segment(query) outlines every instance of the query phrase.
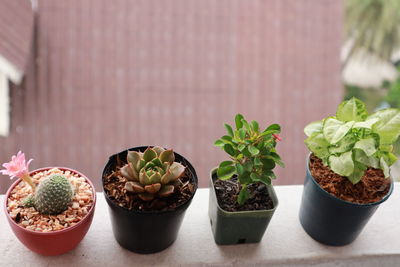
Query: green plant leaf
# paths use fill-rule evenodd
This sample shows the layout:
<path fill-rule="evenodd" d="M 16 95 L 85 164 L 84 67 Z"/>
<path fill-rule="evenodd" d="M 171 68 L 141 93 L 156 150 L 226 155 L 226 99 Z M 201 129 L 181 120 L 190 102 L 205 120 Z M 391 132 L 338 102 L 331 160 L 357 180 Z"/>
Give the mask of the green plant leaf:
<path fill-rule="evenodd" d="M 265 159 L 261 159 L 261 161 L 263 164 L 263 169 L 266 170 L 270 170 L 274 169 L 276 165 L 274 160 L 270 158 L 263 158 Z"/>
<path fill-rule="evenodd" d="M 243 185 L 247 185 L 247 184 L 251 183 L 250 172 L 245 171 L 242 175 L 238 176 L 239 183 Z"/>
<path fill-rule="evenodd" d="M 219 167 L 217 171 L 217 175 L 220 180 L 227 180 L 231 178 L 235 173 L 236 175 L 236 170 L 235 166 L 225 166 L 223 167 Z"/>
<path fill-rule="evenodd" d="M 228 166 L 232 166 L 234 162 L 232 161 L 224 161 L 220 163 L 219 168 L 225 167 Z"/>
<path fill-rule="evenodd" d="M 239 114 L 238 113 L 235 117 L 235 120 L 236 128 L 239 129 L 243 127 L 242 119 L 244 119 L 243 115 Z"/>
<path fill-rule="evenodd" d="M 237 200 L 238 204 L 242 205 L 247 201 L 250 196 L 250 194 L 247 190 L 247 187 L 245 186 L 243 186 L 240 192 Z"/>
<path fill-rule="evenodd" d="M 352 151 L 350 151 L 337 156 L 331 155 L 329 158 L 329 165 L 332 170 L 333 171 L 338 174 L 347 177 L 353 173 L 354 169 L 354 163 L 352 157 Z"/>
<path fill-rule="evenodd" d="M 354 148 L 360 149 L 363 150 L 368 157 L 372 155 L 377 151 L 375 142 L 374 138 L 370 137 L 371 138 L 363 139 L 362 139 L 355 143 Z"/>
<path fill-rule="evenodd" d="M 261 178 L 258 174 L 253 172 L 253 173 L 250 174 L 250 177 L 254 183 L 255 182 L 260 181 L 260 177 Z"/>
<path fill-rule="evenodd" d="M 244 172 L 244 168 L 241 164 L 237 163 L 234 165 L 236 166 L 236 170 L 238 175 L 241 176 L 243 175 L 245 171 Z"/>
<path fill-rule="evenodd" d="M 224 147 L 224 151 L 230 155 L 233 156 L 235 156 L 236 153 L 232 145 L 230 144 L 225 144 Z"/>
<path fill-rule="evenodd" d="M 218 147 L 223 147 L 225 143 L 221 140 L 219 139 L 215 141 L 214 145 Z"/>
<path fill-rule="evenodd" d="M 309 150 L 315 154 L 318 158 L 322 159 L 326 159 L 328 158 L 330 154 L 328 148 L 330 145 L 322 133 L 314 133 L 304 141 Z"/>
<path fill-rule="evenodd" d="M 322 131 L 323 125 L 323 121 L 315 121 L 307 125 L 304 129 L 304 132 L 309 138 L 312 134 L 317 133 L 321 133 Z"/>
<path fill-rule="evenodd" d="M 341 140 L 349 131 L 351 129 L 355 122 L 353 121 L 347 122 L 345 123 L 334 118 L 330 117 L 329 117 L 324 121 L 323 130 L 323 134 L 326 140 L 331 144 L 335 144 Z"/>
<path fill-rule="evenodd" d="M 250 144 L 247 148 L 249 152 L 250 152 L 252 156 L 258 155 L 260 151 L 255 147 L 251 145 Z"/>
<path fill-rule="evenodd" d="M 380 160 L 380 167 L 383 171 L 386 178 L 388 178 L 390 175 L 390 171 L 389 166 L 386 161 L 385 161 L 383 157 L 381 157 Z"/>
<path fill-rule="evenodd" d="M 384 109 L 386 110 L 381 110 L 375 113 L 370 116 L 371 119 L 376 118 L 380 119 L 372 126 L 373 132 L 378 133 L 380 137 L 381 144 L 392 144 L 396 141 L 400 134 L 400 110 L 396 109 Z"/>
<path fill-rule="evenodd" d="M 280 133 L 281 129 L 280 125 L 278 124 L 272 124 L 266 128 L 263 132 L 271 131 L 271 133 Z"/>
<path fill-rule="evenodd" d="M 263 166 L 263 164 L 260 158 L 259 157 L 255 157 L 253 162 L 254 166 Z"/>
<path fill-rule="evenodd" d="M 269 157 L 273 159 L 275 163 L 282 167 L 285 167 L 285 165 L 281 160 L 280 156 L 276 153 L 274 152 L 270 152 L 270 155 L 266 157 Z"/>
<path fill-rule="evenodd" d="M 371 129 L 374 124 L 380 119 L 377 118 L 371 118 L 373 119 L 369 119 L 365 121 L 360 122 L 356 122 L 353 126 L 353 128 L 362 128 Z"/>
<path fill-rule="evenodd" d="M 234 135 L 232 128 L 230 125 L 225 123 L 224 125 L 227 131 L 229 136 L 233 137 Z"/>
<path fill-rule="evenodd" d="M 245 162 L 243 166 L 244 166 L 245 171 L 252 172 L 253 168 L 253 163 L 250 161 L 246 161 L 248 162 Z"/>
<path fill-rule="evenodd" d="M 352 150 L 357 140 L 357 138 L 352 134 L 347 134 L 346 136 L 341 139 L 338 143 L 329 147 L 329 153 L 332 154 L 343 153 Z"/>
<path fill-rule="evenodd" d="M 252 122 L 251 120 L 251 126 L 253 130 L 253 131 L 258 132 L 259 130 L 259 125 L 257 121 L 253 120 Z"/>
<path fill-rule="evenodd" d="M 242 128 L 238 130 L 239 137 L 242 141 L 243 140 L 246 138 L 246 130 Z"/>
<path fill-rule="evenodd" d="M 367 168 L 365 165 L 357 162 L 355 162 L 354 165 L 354 170 L 352 174 L 348 176 L 348 179 L 354 184 L 358 183 L 361 179 L 364 173 Z"/>
<path fill-rule="evenodd" d="M 244 147 L 245 148 L 247 147 L 243 144 L 239 144 L 238 146 L 238 150 L 241 151 L 243 151 Z"/>
<path fill-rule="evenodd" d="M 375 168 L 379 168 L 379 159 L 378 159 L 373 156 L 367 156 L 363 150 L 358 149 L 354 149 L 353 151 L 354 153 L 354 157 L 355 161 L 359 162 L 367 166 Z"/>
<path fill-rule="evenodd" d="M 362 101 L 354 97 L 350 99 L 350 100 L 342 102 L 338 107 L 336 114 L 337 119 L 343 122 L 344 122 L 357 121 L 355 122 L 364 121 L 368 116 L 368 114 L 365 105 Z"/>

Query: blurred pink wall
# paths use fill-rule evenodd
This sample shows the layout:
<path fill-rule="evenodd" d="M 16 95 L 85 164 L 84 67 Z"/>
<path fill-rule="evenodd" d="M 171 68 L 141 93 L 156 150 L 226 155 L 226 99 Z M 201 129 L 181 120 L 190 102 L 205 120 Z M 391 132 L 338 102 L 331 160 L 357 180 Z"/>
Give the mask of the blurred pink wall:
<path fill-rule="evenodd" d="M 339 57 L 342 33 L 342 1 L 330 0 L 323 1 L 317 0 L 284 1 L 280 0 L 170 0 L 64 1 L 38 0 L 36 45 L 26 78 L 22 86 L 12 88 L 12 128 L 10 137 L 0 137 L 0 162 L 7 161 L 11 155 L 21 149 L 34 159 L 32 168 L 53 165 L 72 167 L 84 173 L 92 179 L 99 190 L 102 169 L 109 155 L 134 146 L 156 144 L 173 148 L 192 162 L 196 169 L 202 186 L 207 186 L 209 170 L 227 156 L 212 144 L 215 139 L 225 134 L 224 122 L 232 123 L 235 114 L 240 112 L 250 120 L 259 120 L 261 127 L 277 121 L 283 128 L 283 141 L 278 148 L 286 165 L 286 169 L 279 169 L 276 184 L 298 184 L 303 182 L 306 150 L 303 144 L 304 137 L 302 129 L 306 123 L 333 113 L 342 96 Z M 0 181 L 2 193 L 6 190 L 5 178 Z"/>

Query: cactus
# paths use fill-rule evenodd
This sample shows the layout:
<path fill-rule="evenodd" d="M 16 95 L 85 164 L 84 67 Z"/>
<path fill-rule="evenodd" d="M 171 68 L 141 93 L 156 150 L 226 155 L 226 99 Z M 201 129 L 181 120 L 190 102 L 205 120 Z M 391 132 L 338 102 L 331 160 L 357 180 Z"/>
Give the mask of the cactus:
<path fill-rule="evenodd" d="M 67 209 L 69 205 L 72 201 L 74 193 L 73 189 L 70 183 L 67 178 L 63 175 L 59 174 L 53 174 L 41 181 L 34 195 L 29 196 L 28 198 L 24 200 L 24 206 L 29 207 L 33 206 L 36 210 L 42 214 L 49 215 L 56 215 L 61 213 Z"/>
<path fill-rule="evenodd" d="M 160 147 L 149 148 L 148 148 L 142 153 L 134 151 L 129 151 L 127 155 L 127 161 L 128 163 L 121 168 L 121 174 L 128 180 L 125 184 L 125 189 L 129 192 L 137 194 L 144 201 L 150 201 L 157 197 L 166 197 L 172 194 L 175 189 L 174 183 L 183 175 L 185 168 L 182 164 L 175 162 L 175 157 L 174 153 L 171 149 L 167 150 Z"/>

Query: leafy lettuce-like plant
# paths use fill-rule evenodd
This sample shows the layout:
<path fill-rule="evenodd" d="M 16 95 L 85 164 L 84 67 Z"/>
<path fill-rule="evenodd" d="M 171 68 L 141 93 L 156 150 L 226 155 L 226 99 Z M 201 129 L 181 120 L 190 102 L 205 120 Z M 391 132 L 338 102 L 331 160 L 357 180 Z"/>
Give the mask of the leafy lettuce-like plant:
<path fill-rule="evenodd" d="M 343 102 L 339 105 L 335 116 L 328 117 L 320 121 L 313 122 L 305 127 L 304 132 L 308 137 L 305 141 L 306 146 L 316 156 L 322 160 L 324 164 L 329 166 L 331 170 L 340 175 L 346 177 L 354 184 L 358 183 L 368 167 L 378 168 L 383 170 L 385 177 L 389 177 L 389 167 L 397 160 L 396 156 L 392 153 L 393 148 L 392 144 L 396 141 L 400 134 L 400 110 L 396 109 L 386 109 L 375 112 L 374 114 L 368 115 L 365 105 L 361 100 L 354 98 Z"/>
<path fill-rule="evenodd" d="M 221 162 L 217 170 L 217 175 L 220 180 L 227 180 L 236 175 L 241 186 L 241 190 L 236 201 L 241 205 L 251 196 L 247 189 L 248 185 L 252 183 L 261 182 L 267 185 L 271 185 L 271 179 L 277 178 L 272 170 L 277 164 L 284 167 L 283 163 L 275 148 L 277 141 L 282 141 L 278 134 L 280 131 L 280 126 L 277 124 L 273 124 L 267 127 L 264 131 L 260 131 L 258 122 L 253 120 L 249 124 L 241 114 L 237 114 L 235 118 L 236 130 L 233 130 L 230 125 L 225 124 L 228 135 L 223 136 L 215 142 L 215 145 L 222 148 L 230 156 L 231 160 Z"/>

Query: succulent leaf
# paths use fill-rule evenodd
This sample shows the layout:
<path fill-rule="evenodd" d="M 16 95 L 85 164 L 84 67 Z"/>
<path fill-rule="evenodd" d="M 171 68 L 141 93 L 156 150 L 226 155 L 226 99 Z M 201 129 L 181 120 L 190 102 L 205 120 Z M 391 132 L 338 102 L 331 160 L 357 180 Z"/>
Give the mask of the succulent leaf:
<path fill-rule="evenodd" d="M 154 183 L 156 184 L 146 185 L 144 188 L 146 192 L 153 194 L 157 193 L 160 189 L 161 188 L 161 184 L 159 183 Z"/>
<path fill-rule="evenodd" d="M 137 193 L 141 193 L 145 191 L 145 189 L 137 182 L 126 182 L 125 187 L 124 187 L 127 191 Z"/>
<path fill-rule="evenodd" d="M 128 164 L 122 167 L 121 170 L 120 169 L 122 175 L 126 178 L 131 181 L 138 181 L 139 178 L 137 172 L 132 165 L 132 163 L 128 163 Z"/>
<path fill-rule="evenodd" d="M 181 177 L 183 174 L 185 170 L 185 168 L 182 164 L 175 162 L 174 161 L 170 167 L 170 171 L 172 175 L 172 179 L 169 181 L 174 181 Z"/>
<path fill-rule="evenodd" d="M 158 158 L 162 152 L 166 150 L 165 149 L 161 147 L 157 146 L 154 146 L 153 149 L 157 154 Z"/>
<path fill-rule="evenodd" d="M 174 192 L 174 188 L 175 189 L 173 185 L 165 185 L 159 190 L 158 195 L 162 197 L 166 197 L 170 195 Z"/>
<path fill-rule="evenodd" d="M 159 157 L 162 162 L 167 162 L 171 164 L 174 162 L 175 158 L 173 151 L 170 149 L 171 150 L 166 150 L 161 153 Z"/>
<path fill-rule="evenodd" d="M 128 151 L 127 158 L 127 162 L 132 164 L 132 165 L 137 172 L 138 170 L 139 161 L 141 160 L 141 157 L 139 153 L 135 151 Z"/>
<path fill-rule="evenodd" d="M 181 163 L 175 162 L 175 154 L 171 149 L 167 150 L 160 147 L 155 147 L 151 148 L 147 148 L 144 153 L 129 151 L 127 158 L 128 163 L 120 169 L 121 174 L 128 180 L 125 184 L 125 188 L 128 192 L 135 193 L 144 201 L 150 201 L 156 197 L 165 197 L 171 195 L 174 191 L 176 181 L 182 176 L 185 171 L 185 167 Z"/>
<path fill-rule="evenodd" d="M 154 199 L 154 194 L 148 193 L 149 192 L 146 192 L 138 194 L 139 198 L 140 198 L 144 201 L 150 201 Z"/>
<path fill-rule="evenodd" d="M 150 180 L 148 174 L 147 174 L 145 169 L 143 169 L 140 171 L 139 178 L 140 184 L 145 185 L 146 185 L 150 184 Z"/>
<path fill-rule="evenodd" d="M 147 162 L 149 162 L 155 158 L 157 158 L 157 154 L 156 151 L 151 148 L 147 148 L 144 153 L 143 155 L 143 159 Z"/>

